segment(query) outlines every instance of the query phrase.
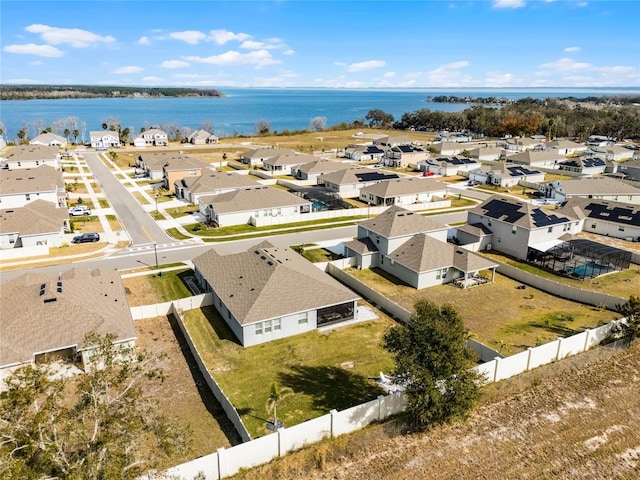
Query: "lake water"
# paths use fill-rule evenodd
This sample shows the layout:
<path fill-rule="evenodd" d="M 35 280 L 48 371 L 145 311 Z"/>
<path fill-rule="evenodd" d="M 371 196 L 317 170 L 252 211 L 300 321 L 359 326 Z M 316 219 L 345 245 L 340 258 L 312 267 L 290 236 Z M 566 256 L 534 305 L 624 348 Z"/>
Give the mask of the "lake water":
<path fill-rule="evenodd" d="M 225 96 L 221 98 L 114 98 L 0 101 L 0 118 L 5 126 L 6 138 L 12 141 L 23 124 L 30 125 L 29 137 L 34 137 L 33 122 L 41 121 L 44 126 L 52 126 L 53 120 L 74 117 L 86 124 L 86 131 L 99 130 L 107 117 L 116 117 L 123 127 L 129 127 L 132 132 L 139 132 L 142 127 L 146 128 L 171 124 L 196 129 L 206 122 L 212 123 L 218 136 L 229 136 L 233 134 L 254 134 L 257 121 L 268 121 L 272 131 L 307 129 L 313 117 L 326 117 L 326 126 L 363 119 L 370 110 L 378 109 L 393 115 L 399 121 L 403 114 L 427 108 L 446 112 L 462 111 L 469 106 L 460 104 L 426 102 L 427 97 L 441 95 L 518 98 L 579 97 L 632 93 L 640 95 L 640 89 L 473 89 L 466 90 L 446 89 L 295 89 L 219 88 Z"/>

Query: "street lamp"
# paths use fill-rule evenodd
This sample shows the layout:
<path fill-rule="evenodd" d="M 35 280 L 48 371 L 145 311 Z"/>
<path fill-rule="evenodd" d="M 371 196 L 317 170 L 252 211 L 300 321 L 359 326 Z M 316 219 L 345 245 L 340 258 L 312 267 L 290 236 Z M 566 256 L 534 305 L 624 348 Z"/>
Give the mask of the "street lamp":
<path fill-rule="evenodd" d="M 158 212 L 158 200 L 159 194 L 156 188 L 155 190 L 155 207 L 156 215 Z"/>
<path fill-rule="evenodd" d="M 157 242 L 154 242 L 153 245 L 154 247 L 155 263 L 156 268 L 158 268 L 159 264 L 158 266 L 157 246 Z"/>

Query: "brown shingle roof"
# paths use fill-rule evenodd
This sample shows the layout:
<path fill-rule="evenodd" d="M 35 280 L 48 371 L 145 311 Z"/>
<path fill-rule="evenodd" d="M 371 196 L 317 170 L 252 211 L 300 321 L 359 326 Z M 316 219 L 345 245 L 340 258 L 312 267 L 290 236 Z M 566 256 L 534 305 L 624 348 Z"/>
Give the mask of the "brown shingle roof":
<path fill-rule="evenodd" d="M 259 185 L 256 181 L 251 179 L 249 175 L 243 175 L 231 172 L 218 172 L 207 169 L 203 171 L 202 175 L 193 177 L 189 176 L 182 179 L 179 182 L 190 191 L 194 193 L 209 192 L 233 188 L 246 188 L 255 187 Z"/>
<path fill-rule="evenodd" d="M 55 204 L 44 200 L 36 200 L 27 204 L 23 207 L 0 210 L 0 234 L 19 232 L 23 236 L 55 232 L 59 232 L 63 227 L 65 222 L 69 217 L 67 211 L 62 208 L 57 208 Z"/>
<path fill-rule="evenodd" d="M 280 317 L 310 310 L 357 300 L 358 296 L 295 252 L 285 247 L 275 247 L 267 242 L 263 242 L 243 252 L 234 254 L 220 255 L 213 248 L 193 260 L 195 267 L 199 270 L 239 323 L 245 325 L 268 319 Z"/>
<path fill-rule="evenodd" d="M 31 361 L 36 353 L 50 351 L 77 345 L 81 350 L 85 335 L 91 331 L 101 334 L 112 333 L 119 342 L 136 338 L 135 328 L 119 273 L 114 270 L 88 270 L 75 268 L 56 275 L 26 274 L 2 284 L 0 291 L 0 340 L 2 344 L 0 350 L 0 367 Z M 58 280 L 62 291 L 58 293 Z"/>
<path fill-rule="evenodd" d="M 380 197 L 392 197 L 429 192 L 445 192 L 449 189 L 447 185 L 434 179 L 415 177 L 403 177 L 403 178 L 385 181 L 380 182 L 363 188 L 362 192 L 370 193 Z"/>
<path fill-rule="evenodd" d="M 61 172 L 48 165 L 41 165 L 35 168 L 8 170 L 4 169 L 0 171 L 0 194 L 5 195 L 10 194 L 14 194 L 57 191 L 59 189 L 64 189 L 64 180 Z"/>
<path fill-rule="evenodd" d="M 406 236 L 421 233 L 446 229 L 445 225 L 431 219 L 415 213 L 398 206 L 391 206 L 375 218 L 360 222 L 359 225 L 372 232 L 387 238 L 392 238 Z"/>
<path fill-rule="evenodd" d="M 202 197 L 200 200 L 203 204 L 209 205 L 213 205 L 214 210 L 219 213 L 243 212 L 248 211 L 299 205 L 309 205 L 311 202 L 300 197 L 283 190 L 269 187 L 259 187 L 253 188 L 241 189 L 216 195 Z"/>

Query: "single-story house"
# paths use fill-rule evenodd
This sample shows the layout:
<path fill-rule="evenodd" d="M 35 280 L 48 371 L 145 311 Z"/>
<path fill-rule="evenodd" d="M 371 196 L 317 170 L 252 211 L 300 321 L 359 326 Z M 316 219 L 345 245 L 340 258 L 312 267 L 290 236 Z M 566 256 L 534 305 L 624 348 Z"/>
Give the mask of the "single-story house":
<path fill-rule="evenodd" d="M 572 154 L 583 152 L 588 149 L 588 145 L 577 143 L 569 140 L 557 139 L 552 141 L 547 144 L 547 150 L 555 150 L 560 155 L 574 155 Z"/>
<path fill-rule="evenodd" d="M 450 176 L 459 174 L 459 172 L 468 172 L 480 168 L 481 164 L 470 158 L 454 156 L 450 157 L 446 156 L 439 156 L 434 158 L 430 158 L 424 161 L 419 162 L 418 166 L 420 170 L 444 176 Z"/>
<path fill-rule="evenodd" d="M 318 184 L 323 185 L 330 190 L 337 193 L 343 198 L 358 198 L 362 188 L 386 180 L 398 179 L 400 177 L 396 174 L 369 168 L 352 167 L 352 168 L 327 173 L 318 177 Z"/>
<path fill-rule="evenodd" d="M 61 156 L 59 147 L 55 146 L 30 145 L 20 145 L 12 148 L 2 154 L 0 158 L 2 167 L 14 170 L 20 169 L 35 168 L 43 165 L 47 165 L 57 170 L 59 169 Z"/>
<path fill-rule="evenodd" d="M 268 148 L 258 148 L 258 149 L 246 151 L 240 154 L 240 161 L 245 164 L 252 166 L 261 166 L 264 161 L 285 154 L 296 154 L 292 149 Z"/>
<path fill-rule="evenodd" d="M 65 230 L 69 230 L 69 216 L 66 209 L 59 207 L 54 203 L 40 199 L 31 202 L 22 207 L 6 209 L 0 209 L 0 249 L 8 249 L 46 245 L 50 247 L 59 247 L 63 243 Z"/>
<path fill-rule="evenodd" d="M 574 197 L 579 197 L 604 200 L 616 201 L 633 204 L 640 204 L 640 188 L 611 177 L 594 177 L 590 178 L 585 178 L 565 180 L 558 180 L 541 184 L 539 190 L 542 195 L 548 198 L 554 199 L 562 203 Z"/>
<path fill-rule="evenodd" d="M 402 205 L 433 202 L 436 199 L 440 200 L 447 197 L 449 190 L 447 185 L 434 179 L 418 177 L 403 177 L 397 179 L 384 181 L 365 187 L 361 189 L 359 199 L 371 205 L 378 206 L 383 205 L 387 206 L 396 205 Z"/>
<path fill-rule="evenodd" d="M 118 132 L 106 130 L 99 131 L 90 131 L 90 146 L 99 150 L 106 150 L 112 147 L 116 148 L 121 146 Z"/>
<path fill-rule="evenodd" d="M 484 145 L 486 146 L 481 146 L 469 150 L 469 158 L 471 158 L 480 161 L 492 161 L 499 160 L 503 154 L 503 150 L 500 146 L 495 146 Z"/>
<path fill-rule="evenodd" d="M 625 147 L 617 145 L 606 145 L 608 146 L 596 147 L 592 147 L 591 150 L 596 154 L 604 156 L 606 160 L 613 161 L 622 161 L 630 159 L 633 157 L 634 151 Z"/>
<path fill-rule="evenodd" d="M 483 202 L 467 211 L 467 223 L 492 232 L 492 243 L 486 245 L 486 250 L 493 249 L 511 255 L 519 259 L 527 260 L 530 247 L 541 251 L 555 245 L 560 237 L 567 233 L 574 234 L 580 231 L 579 223 L 574 219 L 558 213 L 554 210 L 548 210 L 514 198 L 494 195 Z"/>
<path fill-rule="evenodd" d="M 640 181 L 640 158 L 638 158 L 619 163 L 617 167 L 617 172 L 623 174 L 626 178 L 631 180 Z"/>
<path fill-rule="evenodd" d="M 350 164 L 341 162 L 323 159 L 315 160 L 316 161 L 292 167 L 291 174 L 299 180 L 316 181 L 318 177 L 324 174 L 351 168 Z"/>
<path fill-rule="evenodd" d="M 120 274 L 117 270 L 105 270 L 81 268 L 73 268 L 57 274 L 47 274 L 28 273 L 3 283 L 0 292 L 0 337 L 2 341 L 0 352 L 0 375 L 26 364 L 40 363 L 65 358 L 74 361 L 80 360 L 85 363 L 90 360 L 89 354 L 93 346 L 84 343 L 86 334 L 94 332 L 100 335 L 113 334 L 117 344 L 133 346 L 137 337 L 135 327 Z"/>
<path fill-rule="evenodd" d="M 356 161 L 371 161 L 380 160 L 383 156 L 387 149 L 384 145 L 382 148 L 378 145 L 368 144 L 370 145 L 350 145 L 345 148 L 344 155 L 345 158 Z"/>
<path fill-rule="evenodd" d="M 582 156 L 569 159 L 564 161 L 559 164 L 559 169 L 561 170 L 579 173 L 586 175 L 595 175 L 604 173 L 608 165 L 607 161 L 603 158 L 599 156 Z"/>
<path fill-rule="evenodd" d="M 193 259 L 195 277 L 205 292 L 212 292 L 214 297 L 213 305 L 242 345 L 246 347 L 314 330 L 318 327 L 355 318 L 357 313 L 357 302 L 361 298 L 288 247 L 276 247 L 265 241 L 239 253 L 222 255 L 213 248 Z"/>
<path fill-rule="evenodd" d="M 544 142 L 532 138 L 524 137 L 515 137 L 513 138 L 509 138 L 505 140 L 505 149 L 510 152 L 522 152 L 530 150 L 539 149 L 543 149 L 545 145 Z"/>
<path fill-rule="evenodd" d="M 68 140 L 63 136 L 48 132 L 36 136 L 36 137 L 29 141 L 29 145 L 53 146 L 61 148 L 67 147 Z"/>
<path fill-rule="evenodd" d="M 177 198 L 186 200 L 191 203 L 197 204 L 200 197 L 207 195 L 214 195 L 240 189 L 251 188 L 259 186 L 258 182 L 252 179 L 254 177 L 233 172 L 221 172 L 205 169 L 200 176 L 190 176 L 184 177 L 174 182 L 174 190 Z"/>
<path fill-rule="evenodd" d="M 456 132 L 442 131 L 435 136 L 434 140 L 437 142 L 448 142 L 468 143 L 472 141 L 472 135 L 460 132 Z"/>
<path fill-rule="evenodd" d="M 197 145 L 216 144 L 219 142 L 219 138 L 214 134 L 202 129 L 195 131 L 185 138 L 186 142 L 192 144 Z"/>
<path fill-rule="evenodd" d="M 300 165 L 317 161 L 316 156 L 305 154 L 283 154 L 278 156 L 264 159 L 262 163 L 262 169 L 270 172 L 275 175 L 292 175 L 292 169 Z"/>
<path fill-rule="evenodd" d="M 465 150 L 469 151 L 477 145 L 473 143 L 459 142 L 438 142 L 431 145 L 431 147 L 435 149 L 438 155 L 447 156 L 452 156 L 459 155 Z"/>
<path fill-rule="evenodd" d="M 486 170 L 481 168 L 469 171 L 469 180 L 477 181 L 483 184 L 497 185 L 503 187 L 512 187 L 518 185 L 520 181 L 524 181 L 534 183 L 543 182 L 546 174 L 537 170 L 532 170 L 520 165 L 510 165 L 503 163 L 498 166 Z"/>
<path fill-rule="evenodd" d="M 556 212 L 579 219 L 582 231 L 633 241 L 640 241 L 640 206 L 605 200 L 600 200 L 574 197 L 570 199 L 560 208 Z"/>
<path fill-rule="evenodd" d="M 378 137 L 373 139 L 373 145 L 381 145 L 387 147 L 392 147 L 402 145 L 409 145 L 413 142 L 408 136 L 404 135 L 394 135 L 390 136 L 384 136 Z"/>
<path fill-rule="evenodd" d="M 375 218 L 359 222 L 357 239 L 345 243 L 346 257 L 354 257 L 358 268 L 368 268 L 377 267 L 391 274 L 417 289 L 421 289 L 456 281 L 462 287 L 491 281 L 477 275 L 482 270 L 496 271 L 497 264 L 475 254 L 446 242 L 447 227 L 435 221 L 394 205 Z"/>
<path fill-rule="evenodd" d="M 511 163 L 528 166 L 534 168 L 556 168 L 559 163 L 566 160 L 565 156 L 560 154 L 554 150 L 533 151 L 528 150 L 522 152 L 507 156 L 506 161 Z"/>
<path fill-rule="evenodd" d="M 14 170 L 0 169 L 0 208 L 6 209 L 22 207 L 31 202 L 39 199 L 47 201 L 65 208 L 67 195 L 62 172 L 48 165 L 41 165 L 35 168 L 18 169 Z"/>
<path fill-rule="evenodd" d="M 300 215 L 312 212 L 312 203 L 301 197 L 280 189 L 263 186 L 261 187 L 240 189 L 225 193 L 200 197 L 198 201 L 200 212 L 204 215 L 208 222 L 212 222 L 221 227 L 232 225 L 255 224 L 255 218 L 268 217 L 290 218 L 294 221 L 301 221 Z"/>
<path fill-rule="evenodd" d="M 142 132 L 133 139 L 133 145 L 137 147 L 154 146 L 164 146 L 168 145 L 168 137 L 167 133 L 162 130 L 153 128 Z"/>

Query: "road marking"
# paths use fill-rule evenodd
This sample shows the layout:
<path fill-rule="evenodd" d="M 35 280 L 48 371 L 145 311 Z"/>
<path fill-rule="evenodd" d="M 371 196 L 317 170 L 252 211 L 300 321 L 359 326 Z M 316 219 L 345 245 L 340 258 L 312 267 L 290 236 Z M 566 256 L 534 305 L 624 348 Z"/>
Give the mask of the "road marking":
<path fill-rule="evenodd" d="M 154 243 L 154 240 L 144 227 L 145 226 L 141 226 L 141 228 L 144 234 L 146 235 L 150 242 Z"/>

